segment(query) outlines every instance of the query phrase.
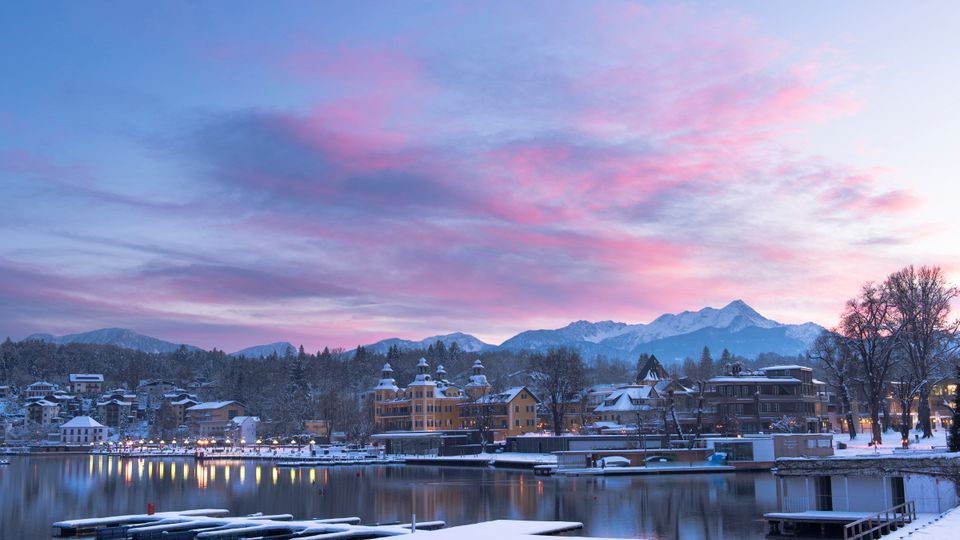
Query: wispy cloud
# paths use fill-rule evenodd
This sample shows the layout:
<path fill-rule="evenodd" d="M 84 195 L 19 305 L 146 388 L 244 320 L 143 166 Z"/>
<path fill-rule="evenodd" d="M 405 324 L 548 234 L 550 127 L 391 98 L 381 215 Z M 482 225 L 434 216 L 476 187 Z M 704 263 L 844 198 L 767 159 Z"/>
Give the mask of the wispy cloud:
<path fill-rule="evenodd" d="M 888 224 L 923 202 L 874 164 L 847 164 L 805 152 L 795 141 L 799 132 L 860 110 L 861 102 L 825 49 L 805 51 L 765 32 L 743 16 L 614 3 L 563 7 L 539 20 L 514 19 L 489 38 L 477 39 L 481 21 L 509 16 L 517 7 L 497 6 L 468 14 L 445 12 L 448 36 L 425 31 L 431 18 L 373 36 L 345 31 L 332 38 L 302 34 L 261 45 L 239 35 L 210 45 L 202 62 L 221 77 L 253 78 L 277 91 L 229 105 L 197 107 L 188 102 L 177 116 L 144 127 L 147 161 L 136 165 L 136 172 L 160 163 L 180 192 L 155 181 L 121 193 L 98 180 L 110 167 L 76 168 L 33 149 L 0 153 L 0 172 L 24 186 L 33 181 L 98 224 L 96 228 L 50 235 L 48 253 L 86 243 L 106 244 L 127 254 L 78 278 L 68 271 L 40 272 L 30 265 L 5 267 L 13 282 L 29 282 L 40 297 L 24 297 L 20 286 L 6 287 L 4 295 L 32 308 L 32 315 L 7 313 L 0 322 L 10 329 L 44 328 L 44 311 L 61 313 L 46 326 L 60 328 L 69 320 L 88 322 L 127 318 L 124 295 L 136 291 L 143 329 L 172 324 L 179 316 L 199 322 L 237 346 L 249 344 L 247 329 L 265 327 L 302 336 L 310 345 L 341 344 L 399 333 L 412 336 L 462 328 L 496 338 L 531 325 L 559 324 L 574 317 L 635 319 L 661 311 L 748 297 L 762 305 L 792 302 L 800 313 L 822 314 L 857 282 L 851 266 L 888 263 L 888 253 L 857 253 L 865 238 L 901 240 L 909 231 Z M 57 231 L 53 205 L 42 219 L 45 231 Z"/>

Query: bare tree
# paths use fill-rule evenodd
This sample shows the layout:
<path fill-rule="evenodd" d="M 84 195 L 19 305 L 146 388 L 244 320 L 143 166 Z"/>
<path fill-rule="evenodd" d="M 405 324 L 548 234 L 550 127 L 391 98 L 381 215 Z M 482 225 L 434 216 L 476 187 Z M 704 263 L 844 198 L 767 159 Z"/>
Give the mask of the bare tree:
<path fill-rule="evenodd" d="M 705 404 L 705 397 L 706 381 L 702 379 L 696 382 L 697 401 L 695 427 L 695 433 L 689 442 L 688 447 L 692 450 L 697 440 L 701 438 L 703 424 Z"/>
<path fill-rule="evenodd" d="M 856 298 L 849 300 L 841 317 L 839 329 L 857 365 L 857 378 L 871 417 L 873 443 L 882 443 L 882 433 L 880 418 L 891 374 L 896 333 L 896 329 L 891 326 L 890 319 L 892 308 L 885 288 L 872 283 L 867 283 Z"/>
<path fill-rule="evenodd" d="M 958 325 L 958 321 L 950 321 L 950 302 L 959 295 L 957 288 L 947 284 L 942 271 L 939 267 L 921 267 L 917 269 L 909 266 L 889 276 L 884 284 L 893 308 L 891 316 L 899 332 L 898 345 L 912 372 L 911 378 L 917 383 L 918 411 L 919 422 L 924 438 L 932 437 L 929 397 L 933 386 L 943 375 Z"/>
<path fill-rule="evenodd" d="M 913 401 L 919 394 L 922 382 L 917 379 L 916 374 L 909 363 L 898 359 L 893 384 L 893 394 L 899 404 L 901 416 L 900 421 L 900 432 L 902 441 L 909 446 L 910 435 L 910 431 L 912 427 L 912 419 L 911 415 L 912 411 Z"/>
<path fill-rule="evenodd" d="M 951 423 L 949 430 L 948 443 L 949 452 L 960 452 L 960 364 L 955 364 L 954 369 L 956 380 L 952 405 L 948 403 L 944 399 L 944 404 L 948 407 L 952 414 Z"/>
<path fill-rule="evenodd" d="M 681 424 L 677 413 L 675 399 L 675 392 L 673 388 L 669 388 L 666 393 L 667 411 L 668 409 L 673 425 L 673 427 L 681 443 L 684 439 L 684 436 Z"/>
<path fill-rule="evenodd" d="M 825 373 L 827 381 L 837 392 L 840 399 L 840 403 L 848 428 L 848 433 L 851 440 L 857 436 L 857 424 L 853 416 L 852 403 L 852 385 L 856 375 L 855 370 L 856 364 L 846 341 L 836 330 L 823 332 L 815 341 L 808 353 L 808 358 L 818 363 Z"/>
<path fill-rule="evenodd" d="M 550 350 L 545 354 L 535 353 L 530 359 L 530 373 L 537 391 L 540 397 L 550 411 L 553 422 L 553 430 L 555 435 L 561 435 L 563 430 L 563 421 L 567 412 L 566 408 L 568 403 L 574 400 L 583 389 L 585 384 L 585 369 L 583 361 L 579 353 L 573 349 L 565 348 L 555 348 Z"/>

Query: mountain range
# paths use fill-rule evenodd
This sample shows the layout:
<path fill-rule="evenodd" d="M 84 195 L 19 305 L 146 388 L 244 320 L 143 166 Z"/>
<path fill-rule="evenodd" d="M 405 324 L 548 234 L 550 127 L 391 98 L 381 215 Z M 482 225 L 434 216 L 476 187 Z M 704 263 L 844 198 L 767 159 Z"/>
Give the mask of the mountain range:
<path fill-rule="evenodd" d="M 590 322 L 582 319 L 561 328 L 523 331 L 498 345 L 486 343 L 471 335 L 460 332 L 428 337 L 418 341 L 395 338 L 386 339 L 365 346 L 369 351 L 385 353 L 394 345 L 404 350 L 422 349 L 441 340 L 448 347 L 454 343 L 466 352 L 481 352 L 497 350 L 543 352 L 553 347 L 565 346 L 577 349 L 588 362 L 598 356 L 633 361 L 642 353 L 652 353 L 665 362 L 678 361 L 688 356 L 697 358 L 705 345 L 717 353 L 725 348 L 736 354 L 750 358 L 763 353 L 775 353 L 790 357 L 805 352 L 823 328 L 815 323 L 783 324 L 765 317 L 741 300 L 736 300 L 720 309 L 709 307 L 696 311 L 687 311 L 677 314 L 665 314 L 646 324 L 630 324 L 612 321 Z M 110 344 L 154 353 L 175 351 L 180 345 L 122 329 L 103 329 L 90 332 L 57 337 L 49 334 L 35 334 L 25 338 L 61 344 L 70 343 L 87 343 Z M 296 353 L 296 348 L 287 341 L 245 348 L 230 356 L 267 357 L 275 353 L 279 356 Z"/>
<path fill-rule="evenodd" d="M 41 333 L 29 335 L 25 340 L 43 341 L 61 345 L 73 343 L 88 344 L 110 345 L 137 350 L 150 353 L 163 353 L 174 352 L 184 345 L 189 350 L 199 350 L 199 348 L 190 345 L 174 343 L 138 333 L 128 329 L 116 328 L 106 328 L 87 332 L 57 336 Z"/>

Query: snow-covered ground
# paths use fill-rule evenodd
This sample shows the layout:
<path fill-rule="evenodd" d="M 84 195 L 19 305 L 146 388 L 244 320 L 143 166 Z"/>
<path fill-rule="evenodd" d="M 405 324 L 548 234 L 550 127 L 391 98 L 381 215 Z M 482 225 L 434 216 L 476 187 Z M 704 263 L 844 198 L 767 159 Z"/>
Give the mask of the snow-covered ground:
<path fill-rule="evenodd" d="M 947 449 L 946 437 L 947 433 L 945 430 L 938 430 L 933 433 L 933 437 L 928 439 L 920 438 L 918 443 L 916 437 L 919 433 L 912 431 L 909 449 L 903 451 L 899 432 L 890 431 L 883 433 L 883 443 L 876 447 L 869 445 L 872 436 L 871 432 L 863 433 L 858 433 L 856 438 L 851 440 L 847 434 L 834 434 L 834 444 L 841 442 L 847 444 L 847 448 L 842 450 L 835 450 L 836 455 L 841 456 L 869 455 L 878 454 L 896 454 L 901 455 L 907 452 L 920 452 L 943 451 Z"/>
<path fill-rule="evenodd" d="M 454 456 L 410 456 L 406 459 L 410 461 L 420 460 L 462 462 L 469 461 L 475 461 L 492 463 L 494 462 L 506 464 L 511 463 L 534 464 L 539 464 L 552 465 L 557 463 L 557 459 L 555 455 L 550 454 L 518 453 L 505 452 L 503 453 L 484 453 L 472 455 Z"/>
<path fill-rule="evenodd" d="M 949 510 L 930 521 L 915 528 L 905 528 L 890 535 L 891 538 L 918 538 L 926 540 L 945 540 L 957 538 L 960 527 L 960 507 Z M 921 521 L 918 519 L 917 524 Z"/>

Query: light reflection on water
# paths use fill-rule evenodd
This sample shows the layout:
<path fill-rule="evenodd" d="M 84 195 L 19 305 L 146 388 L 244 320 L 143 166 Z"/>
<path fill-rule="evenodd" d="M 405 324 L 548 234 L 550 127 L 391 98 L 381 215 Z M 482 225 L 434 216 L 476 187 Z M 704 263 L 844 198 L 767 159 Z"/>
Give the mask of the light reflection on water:
<path fill-rule="evenodd" d="M 13 457 L 11 465 L 0 468 L 0 539 L 46 538 L 55 520 L 143 512 L 149 502 L 158 509 L 227 508 L 237 515 L 256 512 L 289 513 L 301 518 L 359 516 L 366 523 L 408 521 L 415 512 L 418 520 L 444 520 L 453 525 L 491 519 L 530 519 L 580 521 L 586 524 L 583 536 L 703 539 L 740 538 L 763 539 L 762 513 L 775 510 L 776 498 L 774 479 L 770 473 L 748 473 L 701 475 L 668 475 L 652 477 L 565 478 L 533 476 L 530 471 L 477 468 L 439 468 L 420 466 L 350 466 L 314 469 L 277 469 L 267 462 L 239 461 L 208 461 L 202 464 L 183 458 L 121 458 L 110 456 Z"/>

